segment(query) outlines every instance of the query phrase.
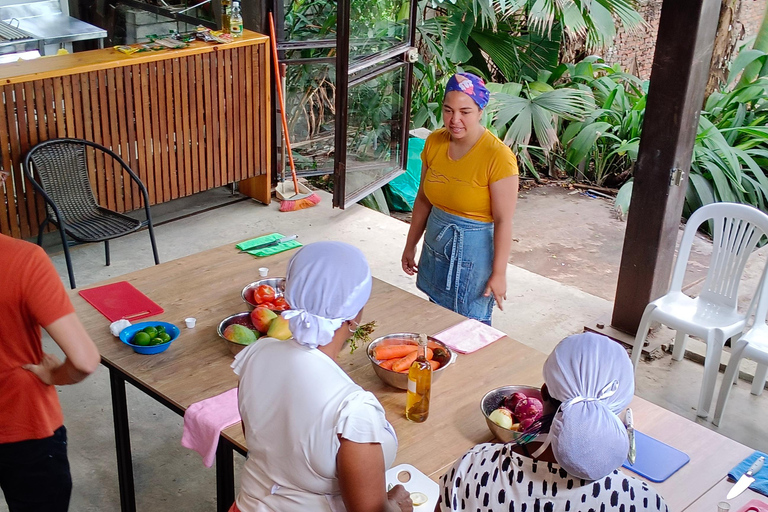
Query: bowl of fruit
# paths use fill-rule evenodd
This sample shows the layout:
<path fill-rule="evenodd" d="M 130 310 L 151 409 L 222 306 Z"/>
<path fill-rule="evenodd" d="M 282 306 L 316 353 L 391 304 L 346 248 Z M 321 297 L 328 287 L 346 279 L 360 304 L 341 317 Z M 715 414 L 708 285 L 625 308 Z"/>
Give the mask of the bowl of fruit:
<path fill-rule="evenodd" d="M 396 333 L 377 338 L 368 345 L 367 352 L 375 373 L 383 382 L 398 389 L 407 390 L 408 384 L 408 371 L 412 363 L 416 358 L 419 337 L 419 333 Z M 428 343 L 427 356 L 433 368 L 432 382 L 437 381 L 447 367 L 455 362 L 457 355 L 444 344 L 430 337 Z"/>
<path fill-rule="evenodd" d="M 284 298 L 285 282 L 284 277 L 262 279 L 249 284 L 244 287 L 241 293 L 242 300 L 249 306 L 251 310 L 261 306 L 266 307 L 274 311 L 283 311 L 290 308 Z"/>
<path fill-rule="evenodd" d="M 173 324 L 166 322 L 155 321 L 153 322 L 142 322 L 128 326 L 120 332 L 119 337 L 122 342 L 132 347 L 135 352 L 142 354 L 156 354 L 167 350 L 170 345 L 180 334 L 179 328 Z"/>
<path fill-rule="evenodd" d="M 513 442 L 525 434 L 532 433 L 538 430 L 538 422 L 544 414 L 544 407 L 540 388 L 517 385 L 510 385 L 494 389 L 485 394 L 481 401 L 481 409 L 486 420 L 487 425 L 496 438 L 505 443 Z"/>
<path fill-rule="evenodd" d="M 257 341 L 263 337 L 269 337 L 287 341 L 292 335 L 288 327 L 288 321 L 266 307 L 260 306 L 249 312 L 238 313 L 222 320 L 218 327 L 218 335 L 226 340 L 231 353 L 235 355 L 247 346 Z"/>

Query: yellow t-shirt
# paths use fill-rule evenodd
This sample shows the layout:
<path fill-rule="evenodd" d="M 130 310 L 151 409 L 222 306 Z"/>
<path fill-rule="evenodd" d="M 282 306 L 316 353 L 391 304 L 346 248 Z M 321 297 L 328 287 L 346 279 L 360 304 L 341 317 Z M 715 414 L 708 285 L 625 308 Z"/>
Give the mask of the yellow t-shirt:
<path fill-rule="evenodd" d="M 491 200 L 489 187 L 491 183 L 518 174 L 516 158 L 509 147 L 487 130 L 470 150 L 458 160 L 451 159 L 448 154 L 450 135 L 444 127 L 435 131 L 427 138 L 421 158 L 427 168 L 423 186 L 426 196 L 432 205 L 452 214 L 479 221 L 492 222 Z"/>

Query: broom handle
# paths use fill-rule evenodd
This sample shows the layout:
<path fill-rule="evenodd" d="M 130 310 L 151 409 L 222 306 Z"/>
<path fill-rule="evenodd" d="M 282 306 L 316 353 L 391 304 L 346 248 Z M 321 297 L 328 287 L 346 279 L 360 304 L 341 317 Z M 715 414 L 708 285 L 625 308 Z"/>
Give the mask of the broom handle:
<path fill-rule="evenodd" d="M 275 76 L 277 83 L 277 87 L 278 99 L 280 106 L 282 124 L 292 177 L 296 194 L 300 193 L 299 192 L 298 182 L 292 152 L 288 130 L 287 119 L 285 109 L 285 103 L 282 90 L 282 83 L 278 59 L 277 46 L 274 20 L 272 12 L 269 13 L 270 29 L 270 36 L 271 34 L 273 60 L 275 71 Z"/>

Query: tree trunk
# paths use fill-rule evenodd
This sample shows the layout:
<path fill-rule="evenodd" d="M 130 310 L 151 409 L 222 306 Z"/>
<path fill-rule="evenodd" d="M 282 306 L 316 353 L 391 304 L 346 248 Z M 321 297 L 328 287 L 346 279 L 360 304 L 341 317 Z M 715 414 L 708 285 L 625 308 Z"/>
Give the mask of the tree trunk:
<path fill-rule="evenodd" d="M 705 99 L 726 84 L 728 70 L 733 54 L 738 43 L 744 37 L 744 27 L 739 21 L 742 0 L 723 0 L 721 5 L 717 32 L 714 43 L 713 55 L 710 64 L 710 73 L 705 92 Z"/>
<path fill-rule="evenodd" d="M 764 14 L 762 22 L 753 45 L 753 49 L 761 50 L 764 52 L 768 52 L 768 16 Z M 739 86 L 745 85 L 755 80 L 760 73 L 763 66 L 760 62 L 753 62 L 745 68 L 740 79 Z"/>

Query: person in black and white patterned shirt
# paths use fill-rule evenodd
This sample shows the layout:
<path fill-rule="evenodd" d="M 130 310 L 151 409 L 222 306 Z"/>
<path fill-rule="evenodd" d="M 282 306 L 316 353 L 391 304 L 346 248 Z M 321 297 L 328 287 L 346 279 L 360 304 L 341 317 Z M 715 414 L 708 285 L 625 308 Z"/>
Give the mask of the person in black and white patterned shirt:
<path fill-rule="evenodd" d="M 627 456 L 629 445 L 626 429 L 618 416 L 629 404 L 634 393 L 634 371 L 625 350 L 612 340 L 593 332 L 567 337 L 557 346 L 544 365 L 544 384 L 542 391 L 546 411 L 555 411 L 548 433 L 540 434 L 534 442 L 527 444 L 509 444 L 489 443 L 474 446 L 441 477 L 441 496 L 435 512 L 461 511 L 494 512 L 585 512 L 610 510 L 625 512 L 655 511 L 668 512 L 668 508 L 662 497 L 646 483 L 617 471 Z"/>

